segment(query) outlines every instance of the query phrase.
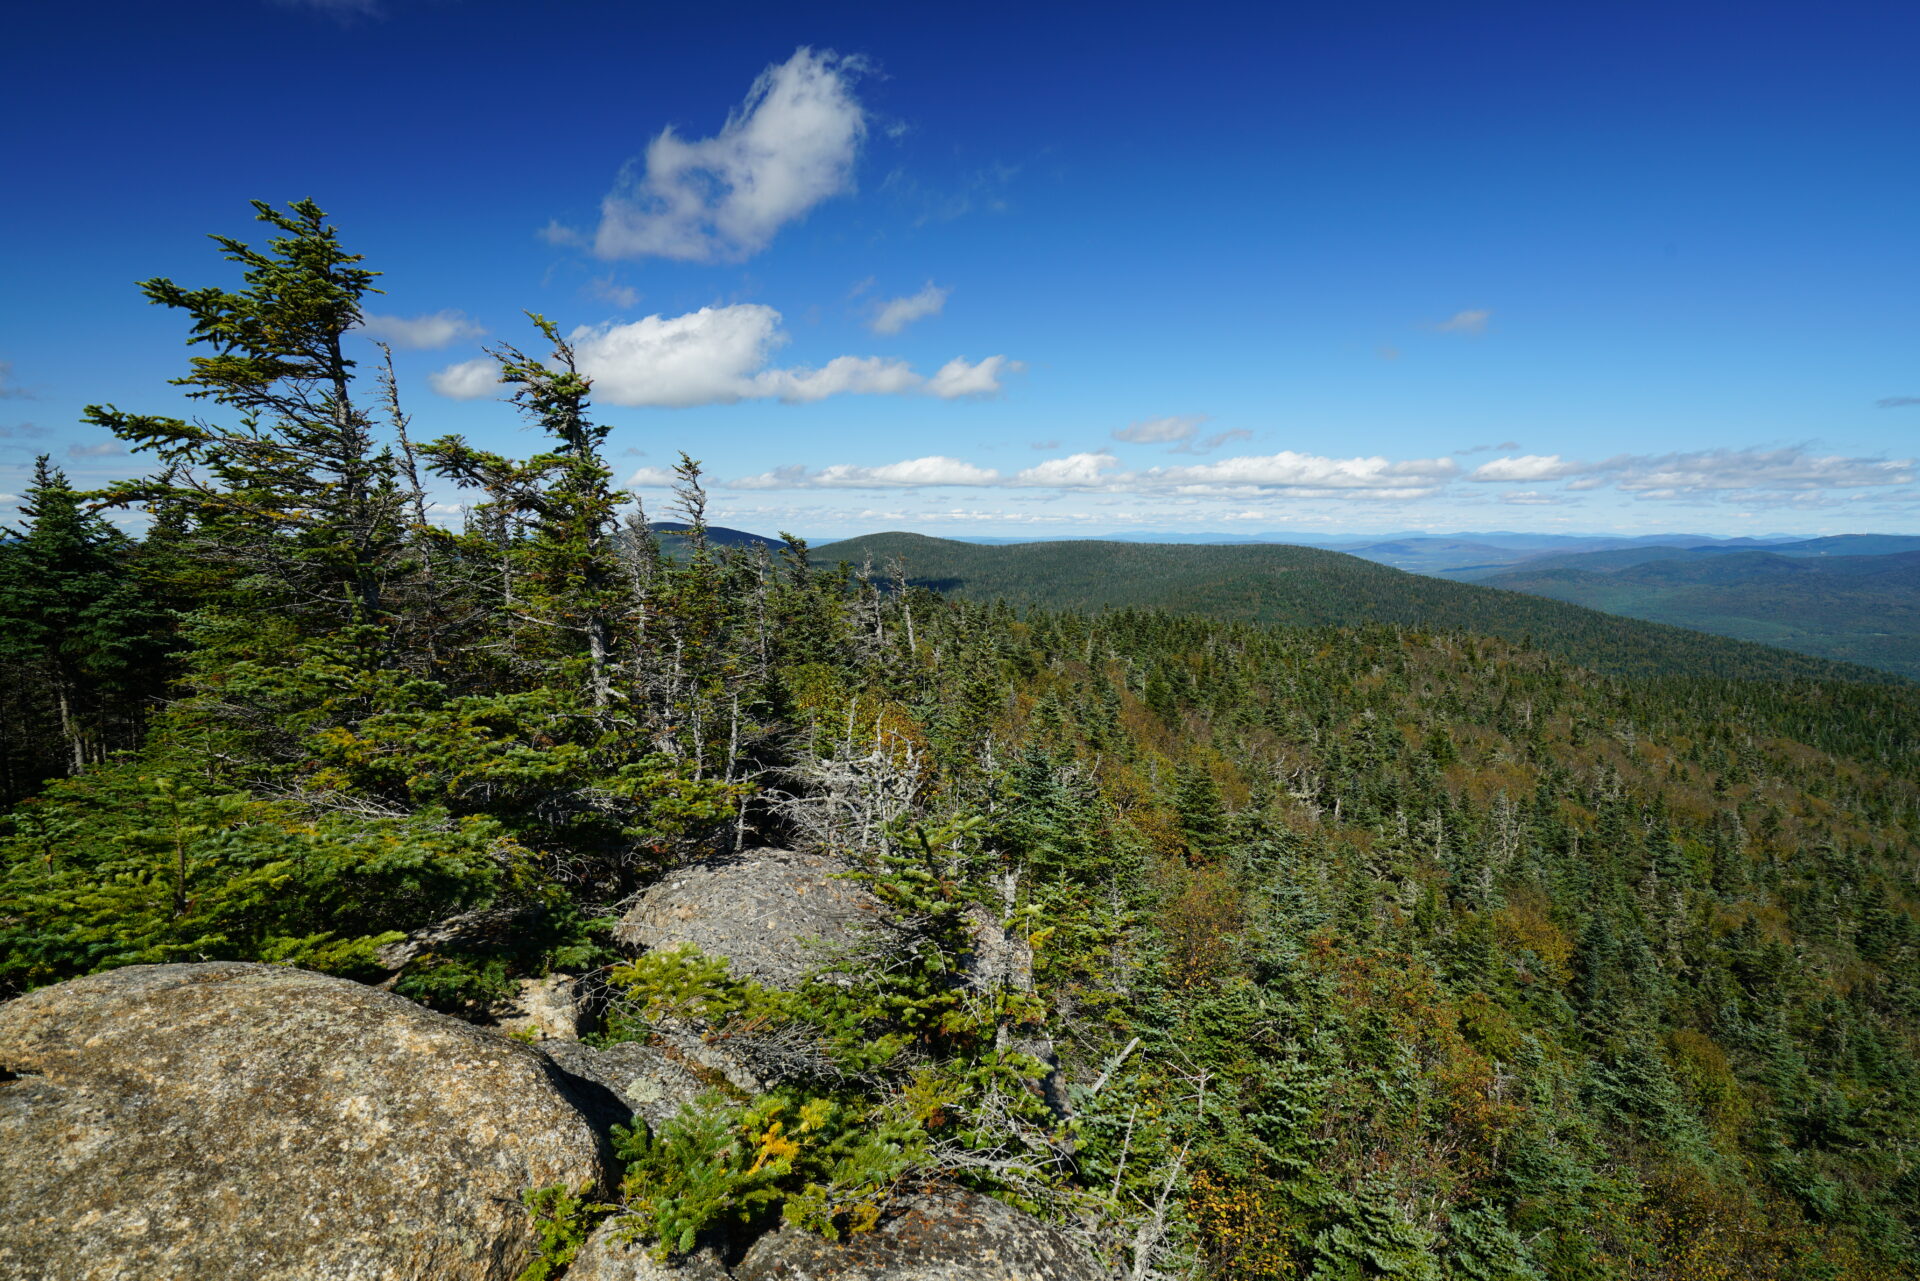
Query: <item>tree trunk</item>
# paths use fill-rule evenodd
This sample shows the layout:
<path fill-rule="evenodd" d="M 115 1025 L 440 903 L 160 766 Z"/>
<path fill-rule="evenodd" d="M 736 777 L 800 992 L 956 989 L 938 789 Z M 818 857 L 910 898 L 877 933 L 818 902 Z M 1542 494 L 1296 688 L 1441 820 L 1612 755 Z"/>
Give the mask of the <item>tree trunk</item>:
<path fill-rule="evenodd" d="M 57 676 L 53 683 L 63 737 L 68 747 L 70 773 L 76 776 L 83 772 L 87 764 L 84 737 L 73 714 L 67 681 Z"/>

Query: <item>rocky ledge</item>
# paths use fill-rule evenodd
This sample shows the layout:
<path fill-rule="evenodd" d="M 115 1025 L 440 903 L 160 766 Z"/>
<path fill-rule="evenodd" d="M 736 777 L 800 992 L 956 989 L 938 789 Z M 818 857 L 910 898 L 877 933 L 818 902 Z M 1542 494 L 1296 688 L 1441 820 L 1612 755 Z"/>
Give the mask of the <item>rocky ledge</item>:
<path fill-rule="evenodd" d="M 0 1007 L 0 1276 L 56 1281 L 348 1280 L 511 1281 L 534 1256 L 522 1191 L 542 1185 L 604 1186 L 610 1174 L 606 1145 L 593 1120 L 612 1102 L 603 1089 L 566 1077 L 539 1051 L 360 984 L 282 967 L 216 963 L 132 967 L 72 980 Z"/>

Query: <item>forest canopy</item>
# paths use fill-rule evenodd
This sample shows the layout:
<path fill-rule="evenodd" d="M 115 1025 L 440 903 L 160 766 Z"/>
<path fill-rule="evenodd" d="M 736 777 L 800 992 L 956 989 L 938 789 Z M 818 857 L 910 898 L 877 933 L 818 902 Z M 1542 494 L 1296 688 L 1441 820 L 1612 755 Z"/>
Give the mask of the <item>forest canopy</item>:
<path fill-rule="evenodd" d="M 641 1010 L 697 1011 L 716 1026 L 780 1026 L 811 1048 L 810 1069 L 762 1096 L 720 1099 L 622 1147 L 635 1230 L 670 1255 L 712 1221 L 775 1215 L 827 1232 L 858 1232 L 893 1191 L 937 1176 L 1072 1224 L 1120 1275 L 1232 1278 L 1899 1278 L 1920 1271 L 1920 722 L 1911 687 L 1857 683 L 1805 667 L 1779 675 L 1574 664 L 1562 639 L 1424 617 L 1327 616 L 1287 625 L 1143 608 L 1063 609 L 940 596 L 894 564 L 708 541 L 700 465 L 682 454 L 667 534 L 612 479 L 588 380 L 551 322 L 494 351 L 502 391 L 539 433 L 538 453 L 508 458 L 453 435 L 417 442 L 392 367 L 354 329 L 376 280 L 313 202 L 254 207 L 267 243 L 216 236 L 228 284 L 139 286 L 183 322 L 192 420 L 93 406 L 86 414 L 152 464 L 145 475 L 83 493 L 45 458 L 1 552 L 0 997 L 118 965 L 209 959 L 273 961 L 374 982 L 441 1010 L 474 1017 L 524 977 L 600 972 Z M 624 956 L 609 925 L 635 892 L 706 853 L 787 844 L 833 854 L 907 921 L 893 964 L 782 995 L 696 954 Z M 983 906 L 1034 951 L 1035 990 L 973 1001 L 953 981 L 970 913 Z M 476 909 L 516 922 L 504 936 L 415 950 L 394 971 L 383 947 Z M 711 1157 L 784 1117 L 808 1137 L 714 1183 Z M 467 503 L 452 528 L 430 519 L 428 485 L 458 486 Z M 1057 1048 L 1066 1099 L 1044 1102 L 1032 1086 L 1050 1067 L 1038 1044 Z"/>

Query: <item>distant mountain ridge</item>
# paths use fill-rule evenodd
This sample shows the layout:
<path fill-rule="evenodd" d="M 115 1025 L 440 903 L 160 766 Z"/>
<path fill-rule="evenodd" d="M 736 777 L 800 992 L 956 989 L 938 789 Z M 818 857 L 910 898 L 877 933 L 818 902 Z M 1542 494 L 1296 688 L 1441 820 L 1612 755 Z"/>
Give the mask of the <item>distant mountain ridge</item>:
<path fill-rule="evenodd" d="M 1755 641 L 1920 679 L 1920 537 L 1892 535 L 1845 535 L 1751 549 L 1720 547 L 1622 549 L 1540 557 L 1517 564 L 1457 573 L 1461 579 L 1633 617 Z"/>
<path fill-rule="evenodd" d="M 1583 608 L 1545 597 L 1404 572 L 1354 555 L 1289 545 L 1208 545 L 1073 541 L 988 546 L 893 531 L 836 542 L 813 552 L 818 563 L 901 560 L 911 582 L 945 593 L 976 598 L 999 598 L 1057 609 L 1092 611 L 1138 607 L 1240 621 L 1315 626 L 1383 623 L 1476 633 L 1532 643 L 1588 667 L 1625 675 L 1681 674 L 1739 679 L 1834 679 L 1887 681 L 1883 671 Z"/>
<path fill-rule="evenodd" d="M 707 541 L 719 547 L 768 547 L 779 550 L 785 543 L 782 537 L 769 538 L 764 534 L 750 534 L 745 530 L 732 530 L 723 524 L 707 524 Z M 692 527 L 684 520 L 648 520 L 655 534 L 684 534 Z M 683 538 L 667 538 L 661 541 L 667 545 L 678 544 Z"/>

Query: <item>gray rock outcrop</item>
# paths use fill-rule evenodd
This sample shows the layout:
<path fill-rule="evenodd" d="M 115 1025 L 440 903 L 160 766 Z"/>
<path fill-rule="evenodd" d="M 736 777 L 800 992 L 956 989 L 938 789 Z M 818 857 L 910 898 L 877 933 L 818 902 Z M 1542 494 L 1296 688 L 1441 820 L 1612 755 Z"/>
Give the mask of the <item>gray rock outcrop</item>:
<path fill-rule="evenodd" d="M 859 945 L 865 932 L 885 922 L 885 908 L 858 883 L 844 878 L 847 866 L 829 857 L 775 849 L 759 849 L 710 858 L 673 872 L 643 892 L 615 930 L 616 940 L 650 950 L 666 950 L 690 944 L 708 955 L 728 958 L 734 973 L 775 987 L 792 987 L 837 950 Z"/>
<path fill-rule="evenodd" d="M 577 1041 L 590 1022 L 589 1013 L 582 999 L 580 979 L 575 975 L 551 974 L 543 977 L 520 980 L 512 996 L 489 1006 L 485 1013 L 485 1022 L 503 1033 L 514 1034 L 540 1041 Z"/>
<path fill-rule="evenodd" d="M 638 1042 L 623 1042 L 601 1050 L 577 1041 L 551 1041 L 540 1047 L 567 1074 L 597 1083 L 610 1091 L 626 1110 L 644 1119 L 652 1130 L 661 1128 L 710 1086 L 694 1071 L 655 1047 Z"/>
<path fill-rule="evenodd" d="M 520 1197 L 525 1189 L 556 1183 L 604 1187 L 608 1173 L 605 1143 L 587 1117 L 601 1088 L 566 1076 L 536 1050 L 356 983 L 282 967 L 217 963 L 131 967 L 43 988 L 0 1007 L 0 1268 L 0 1276 L 56 1281 L 161 1281 L 242 1278 L 253 1281 L 510 1281 L 531 1260 L 533 1236 Z"/>
<path fill-rule="evenodd" d="M 966 1192 L 916 1197 L 873 1231 L 833 1241 L 785 1226 L 757 1241 L 732 1271 L 733 1281 L 1104 1281 L 1109 1274 L 1062 1232 L 992 1198 Z"/>
<path fill-rule="evenodd" d="M 731 1281 L 731 1274 L 711 1247 L 702 1247 L 691 1255 L 668 1264 L 655 1262 L 646 1244 L 618 1241 L 615 1224 L 611 1221 L 594 1232 L 582 1247 L 566 1274 L 567 1281 Z"/>

